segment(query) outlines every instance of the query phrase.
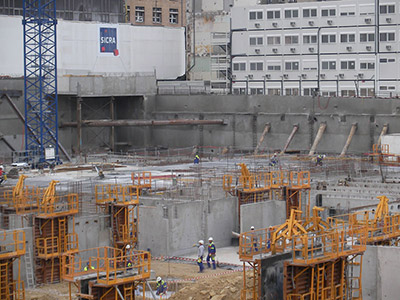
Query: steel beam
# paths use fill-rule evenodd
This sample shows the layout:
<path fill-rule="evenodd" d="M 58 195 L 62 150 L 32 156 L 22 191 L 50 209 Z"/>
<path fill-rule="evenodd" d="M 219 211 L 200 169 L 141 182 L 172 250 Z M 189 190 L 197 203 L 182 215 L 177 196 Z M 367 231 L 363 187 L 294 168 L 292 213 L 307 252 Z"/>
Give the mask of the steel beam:
<path fill-rule="evenodd" d="M 349 147 L 353 137 L 357 129 L 357 123 L 353 123 L 348 137 L 343 149 L 340 155 L 340 157 L 344 157 Z"/>
<path fill-rule="evenodd" d="M 82 126 L 91 127 L 114 127 L 129 126 L 164 126 L 187 125 L 224 125 L 226 124 L 223 119 L 204 120 L 184 119 L 160 120 L 107 120 L 82 120 Z M 77 122 L 63 122 L 60 127 L 77 127 Z"/>
<path fill-rule="evenodd" d="M 384 124 L 381 132 L 377 143 L 378 145 L 381 144 L 381 140 L 382 136 L 386 134 L 388 130 L 388 124 Z"/>
<path fill-rule="evenodd" d="M 284 154 L 289 146 L 293 138 L 299 127 L 298 123 L 297 125 L 296 123 L 293 127 L 292 131 L 286 143 L 281 152 L 281 154 Z"/>
<path fill-rule="evenodd" d="M 265 127 L 258 143 L 255 149 L 254 154 L 255 155 L 259 154 L 258 153 L 258 151 L 265 138 L 266 135 L 269 131 L 271 127 L 270 123 L 266 123 Z"/>
<path fill-rule="evenodd" d="M 315 153 L 315 151 L 319 143 L 322 138 L 324 132 L 327 126 L 327 124 L 325 123 L 321 123 L 319 129 L 317 133 L 317 135 L 312 146 L 310 150 L 309 155 L 314 155 Z"/>

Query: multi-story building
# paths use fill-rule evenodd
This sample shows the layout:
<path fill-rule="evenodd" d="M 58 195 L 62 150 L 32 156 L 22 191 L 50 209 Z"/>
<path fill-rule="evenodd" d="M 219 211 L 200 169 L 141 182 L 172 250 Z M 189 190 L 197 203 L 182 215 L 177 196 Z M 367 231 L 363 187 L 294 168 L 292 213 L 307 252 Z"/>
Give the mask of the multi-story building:
<path fill-rule="evenodd" d="M 231 55 L 232 67 L 232 93 L 240 94 L 314 95 L 335 96 L 358 96 L 363 97 L 376 96 L 397 96 L 400 92 L 400 66 L 399 59 L 400 43 L 400 5 L 398 1 L 380 0 L 345 0 L 341 1 L 311 2 L 259 5 L 248 7 L 232 7 L 232 51 Z"/>
<path fill-rule="evenodd" d="M 186 0 L 126 0 L 127 21 L 135 25 L 152 25 L 157 26 L 180 27 L 185 26 L 186 13 Z"/>

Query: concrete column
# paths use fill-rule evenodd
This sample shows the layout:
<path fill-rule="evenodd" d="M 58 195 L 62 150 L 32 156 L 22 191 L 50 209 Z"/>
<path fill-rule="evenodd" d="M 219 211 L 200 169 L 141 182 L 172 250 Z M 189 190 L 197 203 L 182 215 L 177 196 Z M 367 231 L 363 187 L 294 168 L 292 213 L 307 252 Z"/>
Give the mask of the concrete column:
<path fill-rule="evenodd" d="M 325 124 L 327 123 L 321 123 L 319 129 L 317 133 L 317 135 L 312 146 L 310 150 L 309 155 L 314 155 L 315 153 L 315 151 L 319 143 L 322 138 L 322 137 L 327 125 Z"/>
<path fill-rule="evenodd" d="M 79 157 L 81 155 L 82 147 L 82 99 L 81 97 L 77 97 L 77 118 L 76 116 L 77 122 L 77 137 L 78 153 Z"/>

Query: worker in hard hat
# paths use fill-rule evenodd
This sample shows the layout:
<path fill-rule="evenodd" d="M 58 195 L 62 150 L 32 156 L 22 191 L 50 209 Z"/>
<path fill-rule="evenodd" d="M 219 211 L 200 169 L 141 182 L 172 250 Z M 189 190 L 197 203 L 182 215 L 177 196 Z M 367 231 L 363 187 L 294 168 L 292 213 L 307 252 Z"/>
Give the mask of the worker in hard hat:
<path fill-rule="evenodd" d="M 166 294 L 167 290 L 167 284 L 164 280 L 163 281 L 161 277 L 157 277 L 157 283 L 156 290 L 157 288 L 156 295 L 162 295 Z"/>
<path fill-rule="evenodd" d="M 131 245 L 129 244 L 128 243 L 125 247 L 125 256 L 130 256 L 131 254 Z"/>
<path fill-rule="evenodd" d="M 199 164 L 200 160 L 200 158 L 198 154 L 196 154 L 194 160 L 194 164 Z"/>
<path fill-rule="evenodd" d="M 5 171 L 3 165 L 0 165 L 0 184 L 4 182 L 6 180 L 6 176 Z"/>
<path fill-rule="evenodd" d="M 278 165 L 279 160 L 278 159 L 277 153 L 274 153 L 274 154 L 271 159 L 269 165 L 270 166 L 274 167 Z"/>
<path fill-rule="evenodd" d="M 90 270 L 94 270 L 95 268 L 91 265 L 90 264 L 88 261 L 86 265 L 84 268 L 84 270 L 85 272 Z"/>
<path fill-rule="evenodd" d="M 316 161 L 316 166 L 322 166 L 323 164 L 323 160 L 325 157 L 325 155 L 319 154 L 318 156 L 317 154 Z"/>
<path fill-rule="evenodd" d="M 199 272 L 202 273 L 204 269 L 203 263 L 204 249 L 204 242 L 203 240 L 199 240 L 198 244 L 198 254 L 197 263 L 199 267 Z"/>
<path fill-rule="evenodd" d="M 254 226 L 251 226 L 251 231 L 253 248 L 256 253 L 258 250 L 258 241 Z"/>
<path fill-rule="evenodd" d="M 216 248 L 214 243 L 213 242 L 213 238 L 211 237 L 209 237 L 208 252 L 207 258 L 207 262 L 208 268 L 211 268 L 210 260 L 212 262 L 213 268 L 214 269 L 216 269 L 215 256 L 216 258 Z"/>

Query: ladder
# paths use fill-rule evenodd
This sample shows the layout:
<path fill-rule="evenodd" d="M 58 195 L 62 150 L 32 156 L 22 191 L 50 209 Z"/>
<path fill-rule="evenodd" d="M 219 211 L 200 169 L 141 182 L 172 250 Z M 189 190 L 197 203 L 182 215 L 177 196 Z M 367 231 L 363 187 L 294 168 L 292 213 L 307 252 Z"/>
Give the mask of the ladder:
<path fill-rule="evenodd" d="M 26 250 L 26 252 L 24 256 L 25 265 L 26 273 L 26 283 L 28 288 L 33 288 L 35 283 L 34 282 L 33 266 L 32 261 L 31 253 L 29 245 L 27 245 Z"/>
<path fill-rule="evenodd" d="M 317 299 L 323 300 L 324 298 L 324 291 L 323 293 L 324 285 L 324 280 L 325 268 L 323 263 L 322 266 L 317 265 L 317 278 L 316 295 Z"/>
<path fill-rule="evenodd" d="M 128 286 L 125 285 L 124 288 L 124 299 L 127 300 L 134 300 L 134 296 L 133 292 L 134 294 L 133 284 L 132 284 Z"/>
<path fill-rule="evenodd" d="M 8 263 L 6 262 L 0 264 L 0 299 L 5 299 L 9 298 L 9 286 L 8 282 L 9 278 L 8 269 Z"/>
<path fill-rule="evenodd" d="M 362 260 L 363 256 L 361 255 L 355 255 L 357 256 L 349 257 L 348 266 L 349 267 L 348 282 L 350 297 L 349 299 L 354 300 L 361 300 L 362 298 L 362 286 L 361 282 L 362 264 Z"/>

